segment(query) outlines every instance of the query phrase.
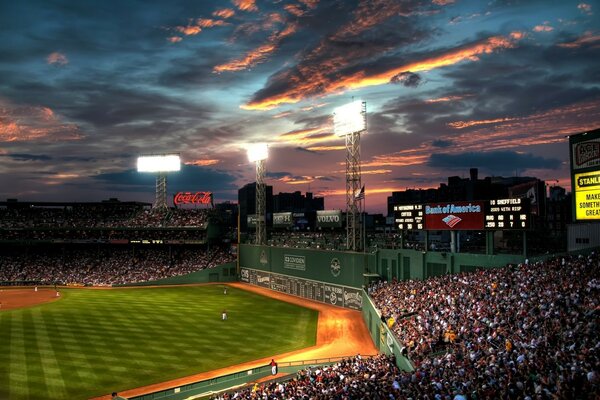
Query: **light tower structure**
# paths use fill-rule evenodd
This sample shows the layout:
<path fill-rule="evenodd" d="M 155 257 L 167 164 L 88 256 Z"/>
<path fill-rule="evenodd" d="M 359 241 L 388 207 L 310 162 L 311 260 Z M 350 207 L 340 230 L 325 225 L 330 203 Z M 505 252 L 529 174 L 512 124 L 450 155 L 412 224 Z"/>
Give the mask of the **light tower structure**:
<path fill-rule="evenodd" d="M 156 187 L 155 202 L 153 206 L 156 209 L 164 209 L 168 208 L 167 201 L 167 172 L 179 171 L 181 167 L 180 157 L 179 154 L 160 154 L 156 155 L 143 155 L 138 157 L 137 162 L 137 168 L 138 172 L 147 172 L 156 173 Z"/>
<path fill-rule="evenodd" d="M 255 197 L 256 211 L 256 245 L 266 245 L 266 187 L 265 183 L 266 167 L 266 161 L 268 157 L 268 146 L 264 143 L 256 143 L 247 147 L 247 153 L 249 162 L 254 162 L 256 166 L 256 193 Z"/>
<path fill-rule="evenodd" d="M 345 138 L 346 150 L 346 242 L 347 250 L 356 251 L 362 250 L 364 239 L 363 240 L 364 231 L 361 222 L 362 206 L 365 198 L 364 187 L 362 184 L 360 152 L 360 141 L 361 133 L 365 133 L 367 128 L 366 123 L 366 102 L 359 100 L 334 109 L 334 133 L 338 136 Z"/>

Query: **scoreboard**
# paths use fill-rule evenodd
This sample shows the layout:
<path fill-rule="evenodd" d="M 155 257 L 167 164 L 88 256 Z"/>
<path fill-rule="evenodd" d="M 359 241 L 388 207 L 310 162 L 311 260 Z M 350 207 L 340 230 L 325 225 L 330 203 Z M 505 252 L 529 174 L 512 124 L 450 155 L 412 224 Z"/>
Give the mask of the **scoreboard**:
<path fill-rule="evenodd" d="M 484 211 L 485 217 L 485 224 L 484 228 L 493 230 L 528 229 L 530 226 L 530 203 L 529 199 L 523 198 L 512 198 L 508 199 L 504 199 L 490 200 L 486 202 Z"/>
<path fill-rule="evenodd" d="M 398 228 L 402 230 L 410 230 L 415 229 L 420 230 L 424 229 L 423 209 L 423 205 L 394 205 L 394 211 L 395 223 Z"/>
<path fill-rule="evenodd" d="M 475 230 L 522 230 L 529 229 L 531 224 L 530 205 L 530 200 L 526 198 L 510 198 L 506 199 L 498 199 L 469 203 L 468 206 L 464 206 L 463 202 L 443 204 L 426 204 L 394 205 L 394 219 L 396 227 L 400 230 L 458 230 L 462 229 Z M 469 215 L 465 214 L 465 207 L 470 207 L 469 211 L 477 217 L 483 218 L 483 222 L 467 224 Z M 425 209 L 435 211 L 435 215 L 425 218 Z M 437 223 L 438 218 L 445 223 Z"/>

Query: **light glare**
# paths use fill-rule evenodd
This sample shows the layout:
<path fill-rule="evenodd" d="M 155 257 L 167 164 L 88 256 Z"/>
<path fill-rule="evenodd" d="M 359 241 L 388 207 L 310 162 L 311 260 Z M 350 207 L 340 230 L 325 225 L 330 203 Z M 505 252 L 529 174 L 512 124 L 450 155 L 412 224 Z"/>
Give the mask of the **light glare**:
<path fill-rule="evenodd" d="M 181 167 L 180 164 L 180 159 L 179 155 L 157 155 L 153 156 L 142 156 L 138 157 L 137 162 L 137 168 L 138 172 L 164 172 L 179 171 Z"/>
<path fill-rule="evenodd" d="M 366 118 L 363 112 L 363 103 L 360 99 L 351 103 L 339 107 L 334 110 L 334 131 L 337 136 L 345 136 L 356 132 L 360 132 L 366 130 Z"/>
<path fill-rule="evenodd" d="M 252 144 L 247 147 L 247 153 L 249 162 L 254 162 L 262 160 L 266 160 L 268 157 L 268 147 L 266 143 L 255 143 L 257 144 Z"/>

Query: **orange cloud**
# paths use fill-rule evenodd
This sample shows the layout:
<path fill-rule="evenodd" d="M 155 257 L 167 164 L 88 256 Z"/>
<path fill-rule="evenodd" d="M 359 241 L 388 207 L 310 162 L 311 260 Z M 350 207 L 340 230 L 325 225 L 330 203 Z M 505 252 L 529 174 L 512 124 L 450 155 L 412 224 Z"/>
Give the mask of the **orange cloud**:
<path fill-rule="evenodd" d="M 302 9 L 299 5 L 295 4 L 289 4 L 284 6 L 284 9 L 291 14 L 297 17 L 303 16 L 305 12 Z"/>
<path fill-rule="evenodd" d="M 218 163 L 221 162 L 217 159 L 200 159 L 198 160 L 197 160 L 185 162 L 186 165 L 205 166 L 213 165 Z"/>
<path fill-rule="evenodd" d="M 198 26 L 202 28 L 208 28 L 218 26 L 224 26 L 229 25 L 229 23 L 225 21 L 221 20 L 210 19 L 204 18 L 200 18 L 196 20 L 197 27 Z"/>
<path fill-rule="evenodd" d="M 277 50 L 280 42 L 286 37 L 291 35 L 296 31 L 297 27 L 295 24 L 288 24 L 284 29 L 279 32 L 272 34 L 269 38 L 266 43 L 248 52 L 243 58 L 231 61 L 227 63 L 215 66 L 212 71 L 218 73 L 226 71 L 234 71 L 245 70 L 265 61 L 270 54 Z"/>
<path fill-rule="evenodd" d="M 388 174 L 392 172 L 392 170 L 388 169 L 377 169 L 375 170 L 362 170 L 361 173 L 363 175 L 371 175 Z"/>
<path fill-rule="evenodd" d="M 330 60 L 330 64 L 324 63 L 317 66 L 299 66 L 301 77 L 288 72 L 280 77 L 290 82 L 290 87 L 282 93 L 269 96 L 251 101 L 240 108 L 251 110 L 262 110 L 274 108 L 284 103 L 296 103 L 309 96 L 322 96 L 333 93 L 339 93 L 345 90 L 387 84 L 398 74 L 409 71 L 413 73 L 427 71 L 452 65 L 465 61 L 478 61 L 480 56 L 501 50 L 515 47 L 518 40 L 523 38 L 524 34 L 520 32 L 513 32 L 508 37 L 496 36 L 471 44 L 462 46 L 433 57 L 394 67 L 379 73 L 370 73 L 364 69 L 344 76 L 338 71 L 345 65 L 340 65 L 341 58 Z"/>
<path fill-rule="evenodd" d="M 455 2 L 455 0 L 433 0 L 432 3 L 438 5 L 444 6 L 445 5 L 454 4 Z"/>
<path fill-rule="evenodd" d="M 557 108 L 523 117 L 509 117 L 496 119 L 497 123 L 487 120 L 485 124 L 471 124 L 468 129 L 458 135 L 454 133 L 436 138 L 453 143 L 460 143 L 460 146 L 452 146 L 445 148 L 444 152 L 451 154 L 504 150 L 555 143 L 566 143 L 566 135 L 585 131 L 597 127 L 597 123 L 600 119 L 600 101 L 588 101 Z M 389 166 L 395 166 L 399 167 L 425 164 L 433 152 L 440 151 L 431 142 L 423 142 L 420 146 L 393 153 L 376 156 L 362 163 L 362 168 Z"/>
<path fill-rule="evenodd" d="M 472 95 L 456 95 L 454 96 L 448 96 L 437 98 L 431 99 L 427 99 L 426 98 L 425 103 L 438 103 L 443 102 L 456 101 L 461 100 L 467 97 L 472 97 Z"/>
<path fill-rule="evenodd" d="M 40 140 L 61 141 L 81 139 L 83 135 L 77 125 L 63 122 L 58 118 L 52 110 L 46 107 L 32 106 L 16 106 L 0 100 L 0 142 L 22 142 Z"/>
<path fill-rule="evenodd" d="M 233 9 L 227 8 L 223 8 L 225 9 L 221 9 L 214 11 L 212 15 L 216 17 L 221 17 L 219 18 L 227 19 L 231 17 L 235 14 L 235 11 Z"/>
<path fill-rule="evenodd" d="M 590 31 L 586 31 L 582 36 L 571 42 L 561 43 L 556 46 L 567 48 L 578 48 L 589 45 L 596 46 L 596 43 L 600 41 L 600 34 L 595 34 Z"/>
<path fill-rule="evenodd" d="M 332 133 L 330 125 L 318 127 L 292 131 L 278 135 L 276 139 L 277 141 L 296 146 L 305 146 L 317 143 L 328 142 L 340 139 Z"/>
<path fill-rule="evenodd" d="M 173 36 L 166 39 L 171 43 L 176 43 L 182 41 L 182 38 L 178 36 Z"/>
<path fill-rule="evenodd" d="M 258 9 L 255 3 L 255 0 L 232 0 L 232 2 L 239 10 L 246 11 L 258 11 Z"/>
<path fill-rule="evenodd" d="M 69 63 L 68 59 L 67 59 L 66 55 L 63 54 L 58 52 L 53 52 L 48 55 L 46 59 L 47 63 L 53 65 L 58 65 L 63 66 Z"/>
<path fill-rule="evenodd" d="M 277 119 L 282 118 L 293 114 L 292 113 L 291 111 L 286 111 L 277 114 L 272 117 L 272 118 Z"/>
<path fill-rule="evenodd" d="M 314 151 L 331 151 L 344 150 L 347 148 L 343 145 L 339 146 L 316 146 L 308 147 L 307 150 Z"/>
<path fill-rule="evenodd" d="M 538 25 L 533 28 L 533 31 L 536 32 L 550 32 L 554 30 L 555 29 L 551 26 L 545 24 L 543 25 Z"/>
<path fill-rule="evenodd" d="M 515 118 L 498 118 L 500 119 L 483 120 L 461 121 L 452 122 L 447 124 L 449 126 L 456 129 L 463 129 L 468 127 L 480 125 L 495 124 L 495 123 L 513 121 Z"/>
<path fill-rule="evenodd" d="M 175 27 L 175 30 L 187 36 L 191 36 L 196 35 L 202 31 L 201 27 L 196 25 L 190 25 L 186 26 L 179 26 Z"/>

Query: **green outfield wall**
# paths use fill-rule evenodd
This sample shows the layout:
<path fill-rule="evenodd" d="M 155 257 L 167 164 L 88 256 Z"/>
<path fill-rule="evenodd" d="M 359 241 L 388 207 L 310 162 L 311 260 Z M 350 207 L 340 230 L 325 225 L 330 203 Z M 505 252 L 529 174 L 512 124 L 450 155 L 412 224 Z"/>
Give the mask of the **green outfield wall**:
<path fill-rule="evenodd" d="M 479 268 L 493 268 L 502 267 L 508 264 L 516 264 L 524 262 L 524 257 L 520 255 L 494 255 L 459 253 L 433 252 L 426 252 L 406 249 L 400 250 L 383 249 L 377 251 L 375 263 L 376 269 L 368 271 L 377 274 L 384 280 L 391 280 L 395 278 L 399 280 L 417 279 L 421 280 L 433 276 L 473 271 Z"/>
<path fill-rule="evenodd" d="M 167 285 L 176 285 L 201 283 L 218 282 L 233 282 L 238 280 L 236 270 L 236 262 L 232 262 L 214 267 L 194 272 L 184 275 L 177 276 L 151 281 L 114 285 L 115 287 L 130 286 L 144 286 Z"/>
<path fill-rule="evenodd" d="M 372 339 L 379 352 L 390 355 L 394 354 L 396 358 L 396 365 L 404 371 L 412 371 L 414 368 L 410 360 L 401 354 L 402 347 L 384 321 L 382 320 L 381 315 L 369 297 L 366 291 L 362 290 L 363 299 L 362 304 L 362 312 L 364 320 L 370 333 Z"/>

